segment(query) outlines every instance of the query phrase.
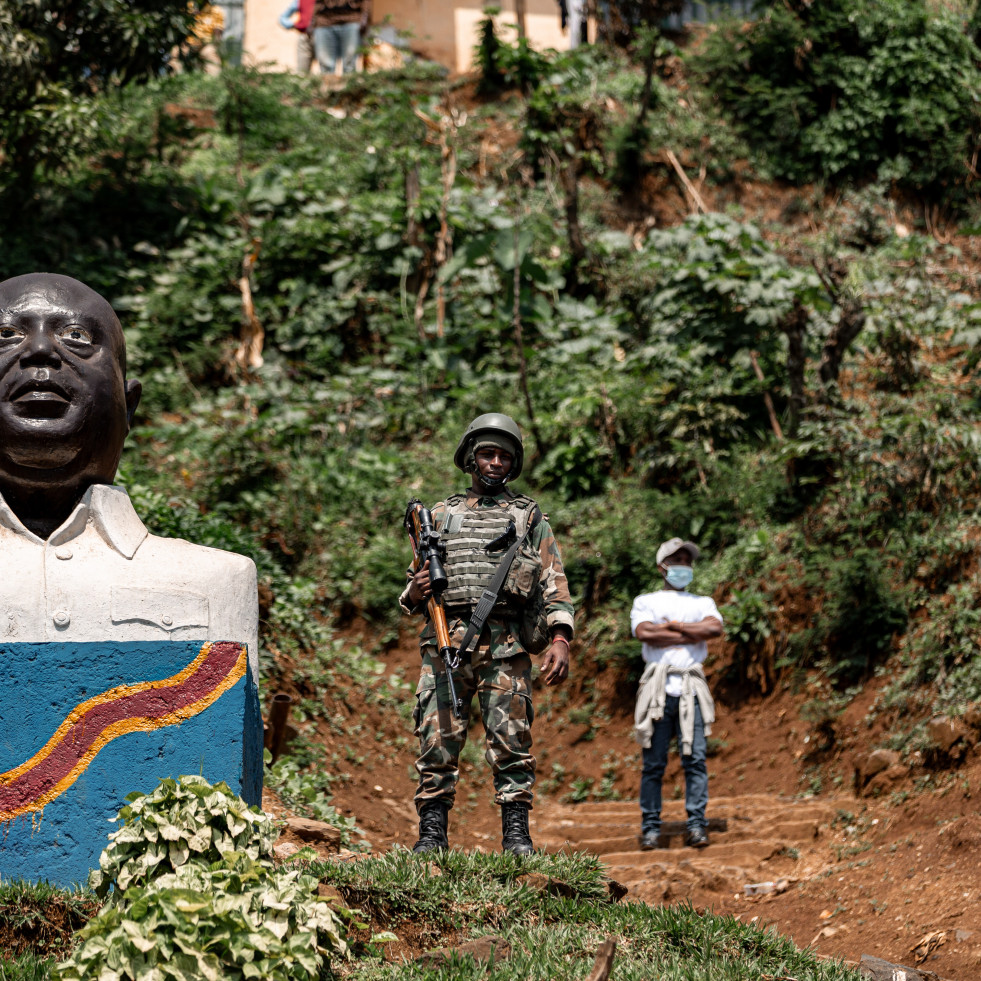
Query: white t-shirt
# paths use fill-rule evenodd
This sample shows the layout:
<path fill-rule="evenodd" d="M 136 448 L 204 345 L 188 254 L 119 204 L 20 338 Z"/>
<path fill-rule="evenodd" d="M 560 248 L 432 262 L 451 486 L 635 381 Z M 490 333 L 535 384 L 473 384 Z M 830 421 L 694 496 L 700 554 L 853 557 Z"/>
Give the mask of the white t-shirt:
<path fill-rule="evenodd" d="M 650 622 L 656 625 L 672 621 L 683 623 L 696 623 L 712 616 L 722 622 L 722 618 L 712 597 L 695 595 L 685 591 L 663 589 L 658 591 L 637 596 L 634 601 L 631 613 L 631 632 L 635 636 L 639 623 Z M 707 644 L 703 641 L 698 643 L 674 644 L 664 647 L 658 647 L 646 642 L 641 643 L 643 659 L 647 664 L 665 661 L 671 666 L 686 668 L 705 661 L 707 654 Z M 666 681 L 666 695 L 680 696 L 682 689 L 682 678 L 678 675 L 669 674 Z"/>

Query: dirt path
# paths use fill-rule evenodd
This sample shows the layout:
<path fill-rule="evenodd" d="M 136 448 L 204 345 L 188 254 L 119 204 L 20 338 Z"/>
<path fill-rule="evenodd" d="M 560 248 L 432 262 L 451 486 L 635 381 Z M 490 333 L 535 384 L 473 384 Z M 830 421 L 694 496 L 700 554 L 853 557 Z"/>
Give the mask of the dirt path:
<path fill-rule="evenodd" d="M 709 759 L 710 817 L 727 819 L 727 831 L 712 833 L 712 844 L 702 851 L 685 848 L 677 838 L 666 851 L 638 851 L 640 750 L 630 737 L 632 696 L 609 669 L 557 690 L 536 687 L 535 751 L 538 758 L 538 782 L 531 826 L 536 845 L 551 850 L 574 847 L 595 852 L 629 888 L 628 899 L 657 903 L 691 901 L 695 906 L 767 924 L 820 953 L 857 963 L 863 953 L 927 969 L 951 981 L 977 981 L 981 976 L 981 831 L 981 748 L 975 748 L 956 770 L 910 775 L 876 797 L 857 798 L 851 789 L 851 755 L 878 743 L 864 716 L 873 685 L 846 716 L 834 745 L 820 761 L 813 753 L 817 733 L 799 711 L 814 692 L 782 689 L 765 699 L 721 705 Z M 346 724 L 323 732 L 325 759 L 344 759 L 354 745 L 359 757 L 334 785 L 334 803 L 363 827 L 376 854 L 396 845 L 411 847 L 416 837 L 412 721 L 359 699 L 353 690 L 333 708 Z M 474 720 L 461 769 L 461 783 L 450 821 L 451 845 L 468 850 L 500 848 L 500 815 L 493 803 L 491 772 L 483 760 L 481 724 Z M 683 776 L 674 751 L 664 781 L 666 820 L 683 819 Z M 385 656 L 389 668 L 413 679 L 419 659 L 409 635 Z M 787 879 L 787 890 L 747 898 L 744 885 Z"/>
<path fill-rule="evenodd" d="M 713 799 L 709 815 L 713 823 L 725 824 L 725 830 L 710 830 L 711 845 L 703 850 L 684 847 L 681 829 L 685 816 L 683 802 L 670 802 L 663 811 L 668 847 L 646 852 L 638 848 L 639 807 L 637 801 L 566 805 L 550 802 L 536 808 L 535 831 L 536 844 L 548 851 L 572 850 L 596 853 L 608 866 L 611 876 L 629 887 L 631 898 L 651 902 L 688 900 L 703 905 L 718 897 L 744 893 L 747 885 L 776 881 L 793 875 L 802 861 L 821 862 L 821 828 L 830 824 L 836 812 L 833 804 L 823 801 L 801 801 L 749 795 Z"/>
<path fill-rule="evenodd" d="M 638 848 L 639 806 L 636 801 L 570 805 L 546 800 L 536 808 L 533 826 L 537 845 L 550 851 L 577 850 L 595 853 L 608 867 L 611 876 L 629 887 L 628 899 L 653 903 L 691 902 L 700 907 L 771 925 L 800 945 L 856 964 L 863 953 L 934 972 L 942 978 L 971 980 L 981 976 L 981 911 L 978 907 L 977 849 L 981 839 L 981 815 L 968 814 L 929 828 L 922 823 L 931 811 L 929 796 L 898 820 L 888 805 L 865 806 L 848 797 L 800 799 L 751 794 L 712 799 L 708 816 L 726 829 L 712 832 L 710 847 L 698 850 L 684 847 L 680 831 L 685 815 L 682 801 L 666 804 L 663 819 L 680 827 L 664 850 L 642 851 Z"/>

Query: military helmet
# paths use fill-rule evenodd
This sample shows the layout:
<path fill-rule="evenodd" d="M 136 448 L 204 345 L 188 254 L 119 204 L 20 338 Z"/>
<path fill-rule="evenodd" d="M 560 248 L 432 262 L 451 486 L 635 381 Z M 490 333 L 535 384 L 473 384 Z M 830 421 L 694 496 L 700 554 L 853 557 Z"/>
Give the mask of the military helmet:
<path fill-rule="evenodd" d="M 474 473 L 476 468 L 473 452 L 473 445 L 481 439 L 499 435 L 505 437 L 509 444 L 513 444 L 515 449 L 512 467 L 504 482 L 517 478 L 521 474 L 523 463 L 523 445 L 521 432 L 517 423 L 510 417 L 501 413 L 492 412 L 480 415 L 469 424 L 460 441 L 453 458 L 456 466 L 465 473 Z"/>

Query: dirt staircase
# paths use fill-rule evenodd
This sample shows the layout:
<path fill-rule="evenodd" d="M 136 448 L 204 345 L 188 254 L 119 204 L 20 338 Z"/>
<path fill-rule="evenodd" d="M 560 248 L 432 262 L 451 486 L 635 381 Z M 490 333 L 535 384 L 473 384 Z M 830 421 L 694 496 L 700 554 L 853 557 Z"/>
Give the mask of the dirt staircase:
<path fill-rule="evenodd" d="M 662 816 L 668 847 L 650 851 L 639 850 L 640 811 L 638 801 L 562 804 L 546 800 L 535 803 L 531 827 L 536 846 L 551 852 L 580 851 L 595 854 L 607 865 L 610 876 L 629 887 L 629 898 L 651 902 L 690 898 L 694 902 L 709 902 L 713 894 L 742 893 L 745 885 L 765 882 L 793 881 L 805 868 L 812 873 L 815 862 L 825 864 L 830 824 L 836 813 L 835 805 L 828 801 L 800 800 L 763 795 L 712 797 L 708 813 L 711 844 L 702 850 L 684 847 L 684 806 L 682 801 L 666 802 Z"/>

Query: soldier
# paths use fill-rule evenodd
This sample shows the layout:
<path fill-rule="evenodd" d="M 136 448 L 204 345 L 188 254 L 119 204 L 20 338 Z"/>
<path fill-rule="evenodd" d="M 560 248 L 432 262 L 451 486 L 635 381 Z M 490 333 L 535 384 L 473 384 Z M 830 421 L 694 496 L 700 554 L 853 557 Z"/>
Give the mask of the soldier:
<path fill-rule="evenodd" d="M 462 720 L 452 714 L 445 664 L 439 659 L 433 626 L 428 621 L 420 636 L 422 663 L 414 720 L 421 751 L 415 765 L 420 779 L 415 798 L 421 831 L 413 852 L 425 852 L 448 847 L 448 811 L 453 805 L 472 698 L 478 696 L 486 741 L 486 757 L 494 773 L 495 801 L 502 807 L 502 848 L 522 856 L 534 851 L 528 824 L 537 761 L 531 753 L 533 717 L 530 653 L 541 653 L 529 630 L 529 608 L 541 601 L 546 635 L 541 670 L 547 685 L 558 685 L 568 677 L 574 612 L 559 550 L 548 521 L 531 498 L 511 491 L 506 485 L 522 473 L 523 447 L 519 426 L 505 414 L 489 413 L 478 416 L 467 428 L 454 455 L 455 466 L 472 477 L 468 492 L 454 495 L 432 508 L 433 521 L 446 547 L 445 569 L 450 583 L 443 594 L 452 645 L 458 648 L 466 632 L 472 611 L 496 572 L 503 551 L 486 549 L 513 525 L 518 537 L 530 528 L 470 658 L 466 656 L 454 675 L 464 709 Z M 406 613 L 422 613 L 431 593 L 427 563 L 410 577 L 399 603 Z"/>

